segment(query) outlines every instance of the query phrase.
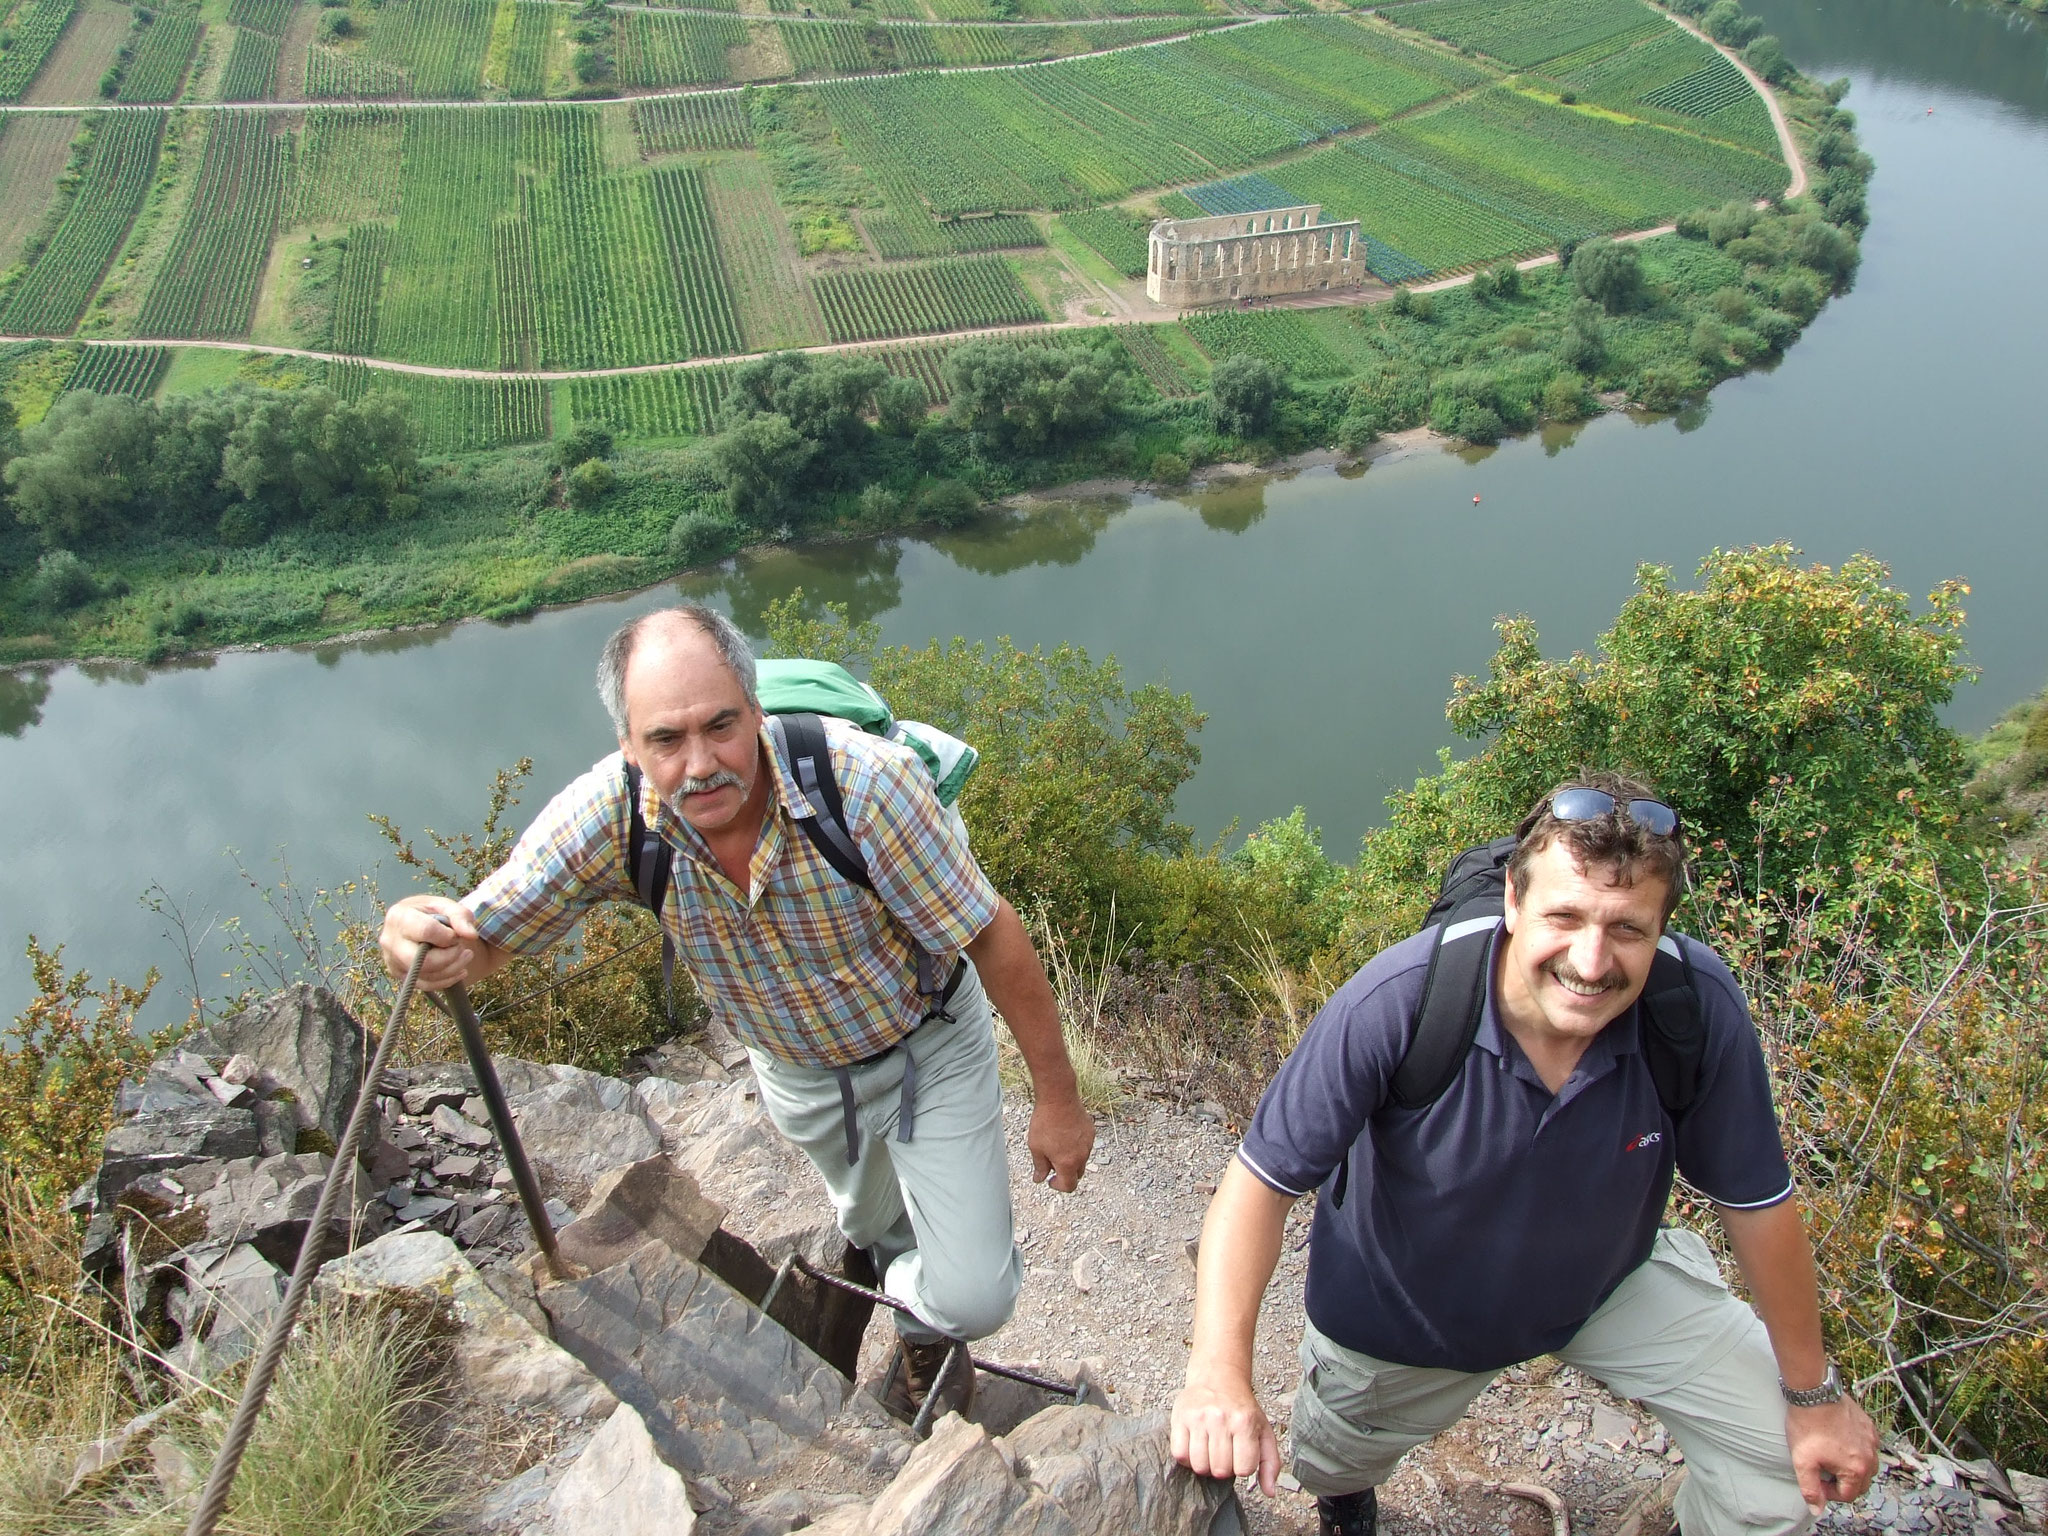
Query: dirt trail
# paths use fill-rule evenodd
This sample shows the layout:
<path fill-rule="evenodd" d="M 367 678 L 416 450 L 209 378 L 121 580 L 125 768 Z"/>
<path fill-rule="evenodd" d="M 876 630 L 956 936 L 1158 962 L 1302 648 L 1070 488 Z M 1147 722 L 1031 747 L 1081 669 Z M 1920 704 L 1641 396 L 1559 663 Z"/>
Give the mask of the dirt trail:
<path fill-rule="evenodd" d="M 230 103 L 218 102 L 175 102 L 177 110 L 214 112 L 301 113 L 311 107 L 371 106 L 456 108 L 482 110 L 541 107 L 550 108 L 602 106 L 693 97 L 733 95 L 766 86 L 818 84 L 812 81 L 773 81 L 721 86 L 662 90 L 603 98 L 485 99 L 460 100 L 347 98 Z M 1172 44 L 1186 40 L 1289 19 L 1280 15 L 1235 18 L 1218 26 L 1198 28 L 1132 43 L 1040 60 L 929 67 L 832 78 L 837 79 L 891 78 L 1033 69 Z M 163 106 L 92 101 L 66 104 L 4 105 L 5 112 L 76 113 L 80 112 L 163 111 Z M 732 20 L 732 13 L 717 13 Z"/>

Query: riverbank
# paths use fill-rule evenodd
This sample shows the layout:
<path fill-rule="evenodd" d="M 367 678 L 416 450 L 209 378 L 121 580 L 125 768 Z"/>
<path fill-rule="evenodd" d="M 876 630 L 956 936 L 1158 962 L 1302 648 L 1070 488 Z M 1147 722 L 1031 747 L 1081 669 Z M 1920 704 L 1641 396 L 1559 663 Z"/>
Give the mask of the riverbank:
<path fill-rule="evenodd" d="M 64 597 L 38 587 L 39 555 L 25 528 L 11 529 L 0 588 L 0 665 L 96 658 L 151 662 L 437 626 L 466 618 L 509 618 L 657 584 L 760 544 L 811 543 L 959 525 L 959 512 L 933 519 L 929 487 L 949 480 L 968 488 L 967 504 L 1178 486 L 1237 465 L 1270 470 L 1318 452 L 1368 460 L 1456 439 L 1483 445 L 1545 426 L 1581 421 L 1620 402 L 1668 412 L 1789 348 L 1841 279 L 1816 272 L 1764 238 L 1782 223 L 1787 244 L 1818 221 L 1794 212 L 1717 240 L 1669 235 L 1636 244 L 1638 288 L 1612 314 L 1555 265 L 1519 273 L 1510 293 L 1498 278 L 1355 310 L 1234 312 L 1216 317 L 1219 354 L 1246 353 L 1270 365 L 1278 386 L 1267 418 L 1251 433 L 1219 432 L 1206 397 L 1163 398 L 1126 367 L 1121 405 L 1090 435 L 1033 456 L 1000 453 L 942 414 L 896 454 L 888 496 L 865 499 L 851 486 L 774 528 L 750 530 L 726 518 L 717 469 L 705 440 L 619 448 L 607 462 L 612 487 L 586 507 L 571 506 L 554 449 L 543 445 L 427 464 L 412 517 L 348 529 L 288 528 L 247 549 L 186 536 L 116 543 L 83 552 L 86 588 Z"/>

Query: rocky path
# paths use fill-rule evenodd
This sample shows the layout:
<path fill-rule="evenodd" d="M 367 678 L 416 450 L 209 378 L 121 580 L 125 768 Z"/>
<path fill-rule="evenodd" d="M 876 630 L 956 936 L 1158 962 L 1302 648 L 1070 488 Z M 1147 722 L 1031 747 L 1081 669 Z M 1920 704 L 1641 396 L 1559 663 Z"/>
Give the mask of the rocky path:
<path fill-rule="evenodd" d="M 1219 1106 L 1137 1101 L 1100 1122 L 1096 1155 L 1080 1191 L 1065 1196 L 1031 1183 L 1022 1106 L 1007 1111 L 1016 1224 L 1028 1268 L 1014 1321 L 976 1348 L 985 1358 L 1095 1376 L 1119 1410 L 1136 1413 L 1169 1407 L 1185 1370 L 1195 1280 L 1191 1254 L 1213 1186 L 1236 1147 L 1237 1133 Z M 1596 1536 L 1664 1536 L 1684 1463 L 1654 1418 L 1548 1358 L 1503 1374 L 1454 1430 L 1409 1458 L 1382 1492 L 1382 1529 L 1392 1536 L 1547 1536 L 1555 1527 L 1547 1510 L 1497 1488 L 1513 1481 L 1545 1486 L 1564 1500 L 1574 1532 Z M 775 1139 L 763 1121 L 744 1156 L 683 1152 L 711 1195 L 731 1207 L 730 1226 L 779 1239 L 829 1215 L 822 1186 L 800 1157 Z M 1892 1459 L 1890 1474 L 1862 1505 L 1834 1507 L 1822 1528 L 1831 1532 L 2006 1532 L 1951 1470 Z M 1305 1201 L 1292 1212 L 1280 1267 L 1263 1305 L 1255 1364 L 1261 1399 L 1283 1436 L 1295 1386 L 1310 1206 Z M 1314 1500 L 1287 1488 L 1270 1502 L 1247 1484 L 1243 1496 L 1249 1529 L 1261 1536 L 1313 1536 Z M 887 1353 L 887 1331 L 873 1325 L 863 1360 L 865 1372 L 878 1375 Z M 744 1082 L 720 1091 L 743 1098 Z"/>
<path fill-rule="evenodd" d="M 1242 1526 L 1225 1490 L 1172 1466 L 1163 1421 L 1184 1372 L 1194 1279 L 1190 1248 L 1238 1135 L 1221 1105 L 1134 1096 L 1100 1122 L 1097 1155 L 1080 1192 L 1064 1196 L 1030 1183 L 1023 1104 L 1006 1110 L 1013 1204 L 1027 1275 L 1015 1319 L 975 1348 L 982 1358 L 1087 1383 L 1097 1406 L 1063 1406 L 1041 1391 L 987 1375 L 969 1421 L 949 1416 L 921 1445 L 874 1400 L 892 1332 L 883 1318 L 839 1328 L 808 1280 L 765 1318 L 753 1303 L 791 1252 L 835 1268 L 843 1248 L 821 1180 L 768 1122 L 750 1075 L 675 1044 L 647 1054 L 629 1080 L 505 1057 L 496 1066 L 570 1270 L 554 1281 L 542 1272 L 468 1069 L 447 1064 L 392 1069 L 376 1085 L 377 1133 L 351 1177 L 323 1294 L 411 1292 L 452 1319 L 449 1433 L 468 1467 L 460 1507 L 436 1528 L 469 1536 L 581 1536 L 592 1530 L 712 1536 L 995 1536 L 1305 1536 L 1316 1529 L 1314 1502 L 1297 1489 L 1243 1495 Z M 206 1023 L 122 1086 L 100 1170 L 71 1200 L 89 1218 L 82 1263 L 182 1380 L 207 1377 L 243 1358 L 269 1328 L 331 1164 L 325 1151 L 358 1096 L 368 1037 L 329 994 L 301 985 Z M 1411 1457 L 1381 1491 L 1389 1536 L 1563 1536 L 1552 1510 L 1585 1536 L 1664 1536 L 1684 1460 L 1651 1417 L 1552 1360 L 1505 1371 L 1457 1427 Z M 2041 1535 L 2048 1520 L 2048 1482 L 1899 1449 L 1868 1500 L 1827 1516 L 1828 1531 Z M 1296 1375 L 1308 1209 L 1291 1214 L 1282 1261 L 1263 1307 L 1255 1368 L 1260 1395 L 1284 1436 Z M 113 1467 L 157 1432 L 148 1413 L 116 1431 Z M 852 1371 L 863 1392 L 777 1324 L 805 1317 L 804 1336 Z M 2026 1516 L 1983 1495 L 2017 1488 Z M 182 1497 L 153 1461 L 159 1492 Z"/>

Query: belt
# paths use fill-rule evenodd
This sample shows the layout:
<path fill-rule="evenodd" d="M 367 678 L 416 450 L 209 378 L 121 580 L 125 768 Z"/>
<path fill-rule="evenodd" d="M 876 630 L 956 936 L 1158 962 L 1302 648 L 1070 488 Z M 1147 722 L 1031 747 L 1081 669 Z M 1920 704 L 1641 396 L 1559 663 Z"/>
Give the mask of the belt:
<path fill-rule="evenodd" d="M 857 1165 L 860 1155 L 860 1137 L 852 1075 L 853 1070 L 878 1062 L 901 1047 L 909 1037 L 907 1033 L 904 1039 L 862 1060 L 832 1069 L 840 1092 L 848 1165 Z M 914 1140 L 916 1065 L 914 1054 L 903 1050 L 903 1075 L 900 1093 L 897 1141 L 906 1145 Z M 935 1020 L 954 1022 L 954 1017 L 947 1009 L 966 973 L 965 957 L 958 960 L 944 987 L 935 994 L 926 994 L 932 1002 L 910 1033 Z"/>

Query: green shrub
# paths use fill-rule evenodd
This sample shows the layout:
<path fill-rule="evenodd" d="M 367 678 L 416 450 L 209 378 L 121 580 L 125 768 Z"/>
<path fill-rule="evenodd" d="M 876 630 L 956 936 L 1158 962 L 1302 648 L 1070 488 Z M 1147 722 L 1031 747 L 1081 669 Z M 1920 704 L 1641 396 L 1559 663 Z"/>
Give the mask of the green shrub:
<path fill-rule="evenodd" d="M 876 389 L 875 396 L 878 424 L 882 431 L 893 436 L 908 438 L 913 436 L 926 419 L 929 409 L 929 401 L 925 387 L 919 379 L 907 377 L 891 377 Z"/>
<path fill-rule="evenodd" d="M 687 510 L 677 515 L 668 535 L 667 552 L 669 560 L 678 567 L 701 565 L 723 558 L 738 549 L 743 541 L 744 531 L 738 523 L 720 511 L 699 508 Z"/>
<path fill-rule="evenodd" d="M 1733 200 L 1705 215 L 1706 238 L 1717 247 L 1724 247 L 1731 241 L 1749 235 L 1758 222 L 1759 214 L 1753 205 L 1743 200 Z"/>
<path fill-rule="evenodd" d="M 1161 485 L 1180 485 L 1188 481 L 1191 471 L 1187 460 L 1179 454 L 1170 451 L 1155 454 L 1150 467 L 1151 478 Z"/>
<path fill-rule="evenodd" d="M 1677 363 L 1652 364 L 1641 371 L 1632 390 L 1634 399 L 1647 409 L 1663 412 L 1674 411 L 1703 390 L 1705 382 L 1696 368 Z"/>
<path fill-rule="evenodd" d="M 1352 409 L 1341 418 L 1336 433 L 1336 443 L 1346 451 L 1355 454 L 1364 453 L 1381 435 L 1380 419 L 1376 413 L 1366 409 Z"/>
<path fill-rule="evenodd" d="M 1780 274 L 1772 285 L 1772 297 L 1775 306 L 1791 315 L 1802 325 L 1812 320 L 1824 301 L 1825 293 L 1821 282 L 1813 273 L 1803 268 L 1795 267 Z"/>
<path fill-rule="evenodd" d="M 589 458 L 578 464 L 565 478 L 566 498 L 572 506 L 582 509 L 589 509 L 601 501 L 617 484 L 617 476 L 609 464 L 600 458 Z"/>
<path fill-rule="evenodd" d="M 1578 421 L 1587 414 L 1588 390 L 1583 376 L 1574 371 L 1564 370 L 1555 375 L 1545 387 L 1541 399 L 1542 414 L 1546 419 L 1566 423 Z"/>
<path fill-rule="evenodd" d="M 1214 366 L 1210 378 L 1211 420 L 1217 432 L 1240 438 L 1253 438 L 1263 433 L 1270 425 L 1281 379 L 1269 361 L 1244 352 L 1228 356 Z"/>
<path fill-rule="evenodd" d="M 903 498 L 884 484 L 876 483 L 863 488 L 858 501 L 858 515 L 861 522 L 868 527 L 883 528 L 891 526 L 899 519 L 903 505 Z"/>
<path fill-rule="evenodd" d="M 1647 283 L 1642 270 L 1641 256 L 1635 244 L 1603 238 L 1584 242 L 1573 255 L 1569 273 L 1578 292 L 1601 307 L 1608 315 L 1618 315 L 1643 306 L 1647 296 Z"/>
<path fill-rule="evenodd" d="M 1724 320 L 1732 324 L 1744 323 L 1749 319 L 1754 308 L 1753 296 L 1745 289 L 1730 285 L 1716 290 L 1710 297 L 1709 302 L 1717 314 Z"/>
<path fill-rule="evenodd" d="M 931 482 L 919 493 L 917 505 L 920 516 L 945 528 L 957 527 L 972 519 L 979 510 L 980 499 L 969 485 L 957 479 L 942 479 Z"/>
<path fill-rule="evenodd" d="M 594 421 L 579 421 L 555 445 L 556 462 L 566 473 L 591 460 L 607 458 L 612 454 L 614 443 L 613 433 L 608 425 Z"/>
<path fill-rule="evenodd" d="M 73 551 L 57 549 L 45 553 L 39 560 L 33 584 L 35 599 L 40 605 L 59 612 L 66 612 L 82 606 L 100 595 L 99 584 L 86 564 Z"/>

